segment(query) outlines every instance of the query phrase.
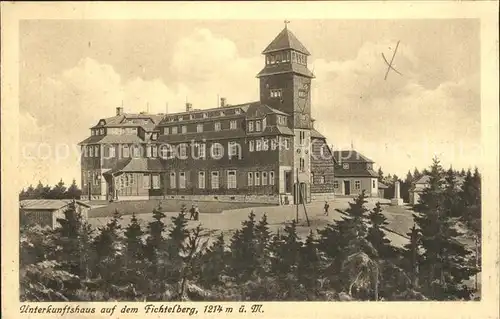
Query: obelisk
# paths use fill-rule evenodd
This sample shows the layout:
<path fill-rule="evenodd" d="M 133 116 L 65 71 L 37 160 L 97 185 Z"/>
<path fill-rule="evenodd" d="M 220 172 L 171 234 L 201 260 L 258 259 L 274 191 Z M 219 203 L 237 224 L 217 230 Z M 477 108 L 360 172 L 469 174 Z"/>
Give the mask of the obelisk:
<path fill-rule="evenodd" d="M 403 200 L 404 199 L 400 198 L 400 182 L 398 181 L 396 181 L 394 187 L 394 198 L 391 199 L 391 205 L 394 206 L 402 206 L 403 204 Z"/>

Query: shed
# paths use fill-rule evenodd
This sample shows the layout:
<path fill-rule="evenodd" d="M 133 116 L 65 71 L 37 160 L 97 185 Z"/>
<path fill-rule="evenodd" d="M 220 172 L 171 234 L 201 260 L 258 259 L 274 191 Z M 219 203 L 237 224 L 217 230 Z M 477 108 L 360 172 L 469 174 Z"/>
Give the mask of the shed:
<path fill-rule="evenodd" d="M 30 200 L 22 200 L 20 203 L 21 224 L 37 224 L 41 226 L 48 226 L 52 228 L 55 228 L 59 226 L 57 219 L 65 217 L 64 213 L 69 209 L 73 200 L 65 199 L 34 199 Z M 74 201 L 76 211 L 80 213 L 84 219 L 88 219 L 88 212 L 91 206 L 80 201 Z"/>
<path fill-rule="evenodd" d="M 385 193 L 388 188 L 388 186 L 380 182 L 378 182 L 378 197 L 381 198 L 385 198 Z"/>

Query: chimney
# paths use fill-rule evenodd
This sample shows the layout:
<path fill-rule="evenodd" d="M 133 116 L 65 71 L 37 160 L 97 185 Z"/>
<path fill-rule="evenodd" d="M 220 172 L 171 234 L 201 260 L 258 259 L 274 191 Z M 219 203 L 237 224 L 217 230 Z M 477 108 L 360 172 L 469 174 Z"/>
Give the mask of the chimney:
<path fill-rule="evenodd" d="M 186 103 L 186 112 L 191 112 L 192 110 L 192 104 L 187 102 Z"/>
<path fill-rule="evenodd" d="M 116 115 L 118 116 L 123 115 L 123 107 L 117 107 L 116 110 Z"/>
<path fill-rule="evenodd" d="M 226 105 L 226 98 L 222 97 L 221 99 L 220 97 L 220 107 L 225 107 Z"/>

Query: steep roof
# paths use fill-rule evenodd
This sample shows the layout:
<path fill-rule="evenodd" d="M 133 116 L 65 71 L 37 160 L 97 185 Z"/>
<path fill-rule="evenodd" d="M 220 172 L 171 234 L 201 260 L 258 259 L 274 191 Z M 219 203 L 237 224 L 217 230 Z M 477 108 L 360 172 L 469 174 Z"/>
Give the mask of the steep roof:
<path fill-rule="evenodd" d="M 21 208 L 25 210 L 57 210 L 66 206 L 70 204 L 73 201 L 69 199 L 60 200 L 50 199 L 35 199 L 31 200 L 22 200 L 20 203 Z M 84 203 L 79 201 L 74 201 L 77 203 L 84 206 L 91 207 Z"/>
<path fill-rule="evenodd" d="M 288 49 L 292 49 L 306 55 L 310 55 L 309 51 L 305 47 L 286 26 L 276 37 L 265 49 L 262 53 L 263 54 L 269 53 L 282 50 Z"/>
<path fill-rule="evenodd" d="M 144 142 L 136 135 L 127 134 L 122 135 L 99 135 L 91 136 L 79 143 L 79 145 L 90 144 L 136 144 Z"/>
<path fill-rule="evenodd" d="M 378 175 L 375 171 L 367 169 L 353 170 L 345 170 L 340 167 L 336 166 L 334 168 L 334 176 L 337 177 L 378 177 Z"/>
<path fill-rule="evenodd" d="M 119 172 L 161 172 L 167 170 L 162 164 L 161 160 L 157 158 L 128 158 L 123 160 L 117 165 L 116 165 L 114 169 L 103 174 L 110 175 Z"/>
<path fill-rule="evenodd" d="M 430 176 L 429 175 L 425 175 L 423 176 L 414 183 L 417 184 L 425 184 L 429 183 L 430 179 Z"/>
<path fill-rule="evenodd" d="M 360 153 L 354 150 L 344 150 L 342 151 L 334 151 L 333 154 L 334 157 L 337 162 L 356 162 L 373 163 L 375 162 L 366 157 Z"/>

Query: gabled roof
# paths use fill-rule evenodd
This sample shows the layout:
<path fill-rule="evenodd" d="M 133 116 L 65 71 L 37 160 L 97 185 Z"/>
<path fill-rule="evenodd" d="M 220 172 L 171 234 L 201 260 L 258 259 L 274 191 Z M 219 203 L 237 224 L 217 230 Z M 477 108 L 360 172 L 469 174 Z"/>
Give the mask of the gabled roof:
<path fill-rule="evenodd" d="M 246 118 L 248 119 L 257 118 L 261 118 L 269 114 L 277 114 L 286 116 L 290 116 L 288 114 L 264 104 L 259 103 L 261 102 L 256 102 L 251 104 L 250 105 L 246 112 Z"/>
<path fill-rule="evenodd" d="M 423 176 L 414 183 L 417 184 L 425 184 L 429 183 L 430 179 L 430 177 L 431 176 L 425 175 Z"/>
<path fill-rule="evenodd" d="M 33 199 L 31 200 L 23 200 L 19 203 L 21 208 L 27 210 L 57 210 L 64 207 L 69 205 L 73 201 L 69 199 L 56 200 L 54 199 Z M 77 204 L 89 207 L 91 206 L 79 201 L 75 201 Z"/>
<path fill-rule="evenodd" d="M 126 113 L 121 115 L 117 115 L 112 117 L 100 119 L 97 125 L 96 125 L 91 128 L 108 127 L 142 127 L 146 130 L 152 127 L 155 127 L 162 119 L 165 115 L 157 114 L 146 114 L 148 113 L 140 114 L 134 114 Z M 149 120 L 145 123 L 130 123 L 126 120 L 142 120 L 140 119 Z"/>
<path fill-rule="evenodd" d="M 311 129 L 310 133 L 311 135 L 311 137 L 316 138 L 326 139 L 326 137 L 320 133 L 315 129 Z"/>
<path fill-rule="evenodd" d="M 276 37 L 265 49 L 262 53 L 263 54 L 269 53 L 273 52 L 287 49 L 291 49 L 297 51 L 306 55 L 310 55 L 309 51 L 305 47 L 286 26 Z"/>
<path fill-rule="evenodd" d="M 378 177 L 378 175 L 375 171 L 366 169 L 354 170 L 345 170 L 340 167 L 336 166 L 335 168 L 334 166 L 334 176 L 337 177 L 370 177 L 374 178 Z"/>
<path fill-rule="evenodd" d="M 336 161 L 340 163 L 344 162 L 348 163 L 350 162 L 373 163 L 375 162 L 360 153 L 356 151 L 352 150 L 345 150 L 343 151 L 335 151 L 334 150 L 333 155 Z"/>
<path fill-rule="evenodd" d="M 103 174 L 110 175 L 120 172 L 161 172 L 167 169 L 162 165 L 162 161 L 157 158 L 125 158 L 127 159 L 122 159 L 120 163 L 116 165 L 114 169 Z"/>

